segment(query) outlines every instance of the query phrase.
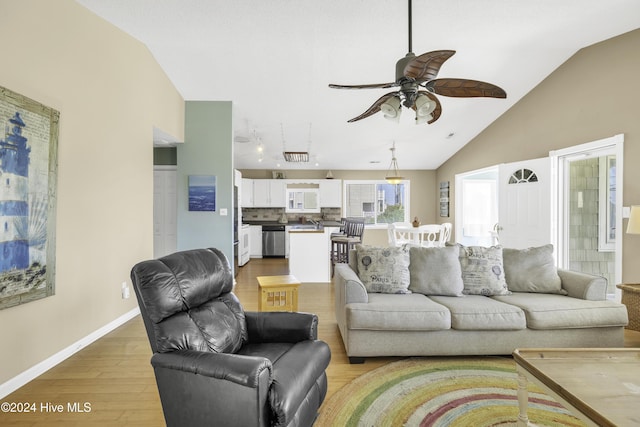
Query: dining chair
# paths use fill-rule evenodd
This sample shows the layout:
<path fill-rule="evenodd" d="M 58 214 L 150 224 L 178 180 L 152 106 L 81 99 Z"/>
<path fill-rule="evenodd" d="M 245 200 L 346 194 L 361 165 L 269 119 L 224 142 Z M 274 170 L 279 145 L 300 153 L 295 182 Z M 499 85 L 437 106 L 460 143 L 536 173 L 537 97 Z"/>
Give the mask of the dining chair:
<path fill-rule="evenodd" d="M 401 246 L 405 244 L 413 244 L 414 242 L 413 236 L 411 230 L 413 229 L 413 225 L 411 223 L 395 222 L 389 225 L 393 225 L 394 241 L 395 239 L 395 246 Z"/>
<path fill-rule="evenodd" d="M 393 223 L 389 223 L 388 226 L 387 230 L 388 234 L 388 245 L 391 247 L 397 246 L 396 242 L 395 233 L 395 227 Z"/>
<path fill-rule="evenodd" d="M 436 224 L 429 224 L 427 225 L 423 225 L 419 227 L 420 246 L 425 247 L 437 247 L 444 246 L 444 243 L 441 244 L 441 237 L 443 230 L 443 226 Z"/>
<path fill-rule="evenodd" d="M 445 223 L 441 224 L 442 228 L 442 230 L 440 234 L 440 240 L 441 246 L 446 246 L 446 243 L 450 240 L 452 227 L 452 223 L 446 222 L 448 223 Z"/>

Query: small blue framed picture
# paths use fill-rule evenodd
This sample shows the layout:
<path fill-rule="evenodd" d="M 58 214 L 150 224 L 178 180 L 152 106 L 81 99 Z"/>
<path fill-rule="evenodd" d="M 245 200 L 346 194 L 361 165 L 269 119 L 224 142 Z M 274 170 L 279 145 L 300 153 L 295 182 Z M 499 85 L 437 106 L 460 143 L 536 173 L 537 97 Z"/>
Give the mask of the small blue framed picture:
<path fill-rule="evenodd" d="M 188 180 L 189 206 L 189 211 L 216 211 L 216 176 L 206 175 L 189 175 Z"/>

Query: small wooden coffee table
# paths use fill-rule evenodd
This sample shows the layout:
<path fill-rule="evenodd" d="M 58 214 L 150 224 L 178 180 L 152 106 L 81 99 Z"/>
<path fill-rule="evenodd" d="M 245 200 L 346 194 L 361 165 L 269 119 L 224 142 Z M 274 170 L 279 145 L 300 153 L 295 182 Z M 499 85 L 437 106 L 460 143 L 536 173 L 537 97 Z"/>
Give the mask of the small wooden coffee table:
<path fill-rule="evenodd" d="M 518 349 L 513 352 L 518 374 L 518 395 L 519 409 L 518 426 L 529 426 L 527 414 L 528 398 L 527 381 L 531 380 L 548 392 L 569 410 L 589 426 L 625 426 L 638 425 L 640 418 L 640 349 L 587 349 Z"/>
<path fill-rule="evenodd" d="M 257 276 L 260 292 L 259 311 L 289 311 L 294 312 L 298 310 L 298 289 L 300 282 L 292 275 L 279 275 L 275 276 Z"/>

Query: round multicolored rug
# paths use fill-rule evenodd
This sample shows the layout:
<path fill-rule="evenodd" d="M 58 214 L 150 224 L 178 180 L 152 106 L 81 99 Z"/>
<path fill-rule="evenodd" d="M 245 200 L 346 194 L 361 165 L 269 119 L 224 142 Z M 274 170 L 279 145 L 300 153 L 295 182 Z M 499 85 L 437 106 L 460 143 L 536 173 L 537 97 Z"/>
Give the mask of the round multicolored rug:
<path fill-rule="evenodd" d="M 452 426 L 456 427 L 507 426 L 516 425 L 518 413 L 517 389 L 518 385 L 514 360 L 506 357 L 482 357 L 478 358 L 411 358 L 391 363 L 364 374 L 342 388 L 324 403 L 315 427 L 358 426 L 366 427 L 381 426 Z M 536 386 L 529 385 L 528 421 L 539 426 L 584 426 L 584 424 Z"/>

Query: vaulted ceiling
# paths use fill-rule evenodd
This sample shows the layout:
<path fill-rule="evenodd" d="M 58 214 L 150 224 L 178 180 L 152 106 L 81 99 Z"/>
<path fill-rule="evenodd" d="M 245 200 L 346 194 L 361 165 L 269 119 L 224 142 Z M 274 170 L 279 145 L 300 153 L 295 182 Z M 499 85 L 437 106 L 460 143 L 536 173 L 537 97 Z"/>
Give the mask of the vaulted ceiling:
<path fill-rule="evenodd" d="M 413 0 L 413 53 L 447 49 L 458 52 L 443 64 L 438 76 L 483 80 L 502 87 L 507 93 L 507 99 L 438 97 L 442 105 L 442 116 L 432 124 L 414 125 L 415 113 L 404 108 L 399 124 L 388 120 L 379 113 L 355 123 L 346 123 L 392 89 L 341 90 L 329 89 L 328 83 L 349 84 L 383 83 L 395 81 L 395 63 L 408 52 L 407 0 L 394 0 L 76 0 L 146 45 L 185 100 L 229 100 L 233 102 L 235 167 L 242 169 L 388 169 L 391 145 L 395 141 L 400 169 L 435 169 L 510 108 L 579 49 L 640 27 L 640 0 Z M 309 163 L 286 163 L 282 151 L 309 151 Z"/>

